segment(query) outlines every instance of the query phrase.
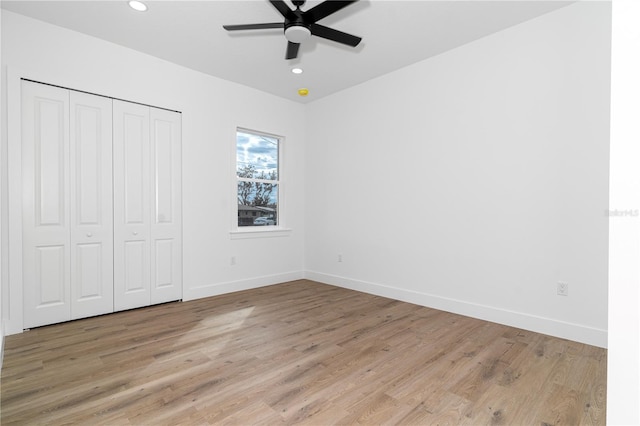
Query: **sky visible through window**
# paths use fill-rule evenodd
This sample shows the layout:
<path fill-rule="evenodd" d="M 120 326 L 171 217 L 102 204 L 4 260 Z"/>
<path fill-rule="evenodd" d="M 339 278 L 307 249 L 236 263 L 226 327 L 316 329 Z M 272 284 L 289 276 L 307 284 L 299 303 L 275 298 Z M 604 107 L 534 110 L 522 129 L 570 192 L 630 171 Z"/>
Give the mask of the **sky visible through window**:
<path fill-rule="evenodd" d="M 278 140 L 277 138 L 237 131 L 237 168 L 238 176 L 247 167 L 251 165 L 255 167 L 255 172 L 254 179 L 263 174 L 269 179 L 278 179 Z"/>

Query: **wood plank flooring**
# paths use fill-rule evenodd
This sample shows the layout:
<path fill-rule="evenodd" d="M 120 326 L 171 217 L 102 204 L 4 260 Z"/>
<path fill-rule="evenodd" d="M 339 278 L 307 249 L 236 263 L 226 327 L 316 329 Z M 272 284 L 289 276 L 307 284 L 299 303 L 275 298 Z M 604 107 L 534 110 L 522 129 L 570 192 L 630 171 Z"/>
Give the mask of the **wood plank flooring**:
<path fill-rule="evenodd" d="M 1 424 L 155 425 L 188 424 L 253 425 L 302 424 L 316 425 L 379 424 L 418 425 L 442 424 L 503 425 L 605 425 L 606 385 L 606 350 L 548 336 L 304 280 L 188 302 L 168 304 L 39 328 L 6 338 L 1 384 Z"/>

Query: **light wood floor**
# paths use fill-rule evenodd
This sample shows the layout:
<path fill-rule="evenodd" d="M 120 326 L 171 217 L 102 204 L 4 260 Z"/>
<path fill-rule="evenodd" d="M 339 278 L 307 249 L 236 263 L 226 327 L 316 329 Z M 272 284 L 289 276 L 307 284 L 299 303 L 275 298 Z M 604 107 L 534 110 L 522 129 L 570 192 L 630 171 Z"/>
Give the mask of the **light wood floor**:
<path fill-rule="evenodd" d="M 418 425 L 437 424 L 572 425 L 605 424 L 606 384 L 606 350 L 599 348 L 304 280 L 189 302 L 167 304 L 40 328 L 6 338 L 1 397 L 1 424 L 153 425 L 162 424 L 315 424 L 389 424 Z"/>

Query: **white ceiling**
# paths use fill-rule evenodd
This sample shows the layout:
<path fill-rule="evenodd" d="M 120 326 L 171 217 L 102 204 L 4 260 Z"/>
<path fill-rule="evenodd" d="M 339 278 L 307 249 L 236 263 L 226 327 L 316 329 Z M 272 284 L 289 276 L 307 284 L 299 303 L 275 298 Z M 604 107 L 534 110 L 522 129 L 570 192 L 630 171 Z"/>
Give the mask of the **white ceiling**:
<path fill-rule="evenodd" d="M 302 45 L 297 60 L 284 60 L 286 41 L 281 30 L 261 30 L 229 33 L 221 25 L 283 21 L 282 17 L 267 0 L 201 1 L 147 1 L 149 9 L 144 13 L 133 11 L 124 0 L 98 1 L 94 0 L 66 1 L 10 1 L 2 0 L 2 8 L 119 44 L 213 76 L 232 81 L 299 102 L 309 102 L 467 43 L 572 3 L 568 1 L 520 0 L 497 1 L 361 0 L 320 21 L 324 25 L 362 37 L 363 41 L 355 48 L 343 46 L 330 41 L 313 37 Z M 298 96 L 297 89 L 306 86 L 311 93 L 305 98 Z M 303 68 L 304 74 L 294 75 L 289 71 L 295 66 Z M 321 2 L 309 0 L 301 9 L 306 10 Z"/>

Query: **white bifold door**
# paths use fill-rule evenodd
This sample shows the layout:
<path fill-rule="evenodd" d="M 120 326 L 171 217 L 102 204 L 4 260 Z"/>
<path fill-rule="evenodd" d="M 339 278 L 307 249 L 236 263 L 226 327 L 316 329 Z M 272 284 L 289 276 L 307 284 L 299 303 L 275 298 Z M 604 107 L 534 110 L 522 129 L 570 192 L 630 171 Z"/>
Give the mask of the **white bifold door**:
<path fill-rule="evenodd" d="M 23 276 L 24 302 L 24 327 L 28 328 L 157 303 L 182 299 L 181 269 L 180 114 L 163 110 L 32 82 L 22 81 Z"/>
<path fill-rule="evenodd" d="M 131 103 L 114 100 L 114 190 L 118 195 L 114 201 L 115 283 L 115 310 L 123 310 L 182 298 L 181 267 L 181 200 L 180 175 L 181 156 L 180 141 L 181 129 L 180 116 L 176 113 Z"/>
<path fill-rule="evenodd" d="M 23 272 L 25 307 L 25 326 L 29 327 L 106 313 L 113 311 L 113 276 L 111 118 L 111 99 L 105 98 L 34 83 L 23 83 L 22 124 L 23 146 Z"/>

